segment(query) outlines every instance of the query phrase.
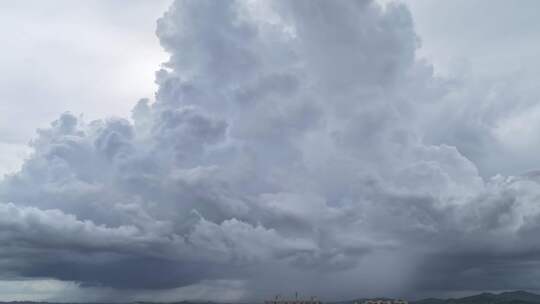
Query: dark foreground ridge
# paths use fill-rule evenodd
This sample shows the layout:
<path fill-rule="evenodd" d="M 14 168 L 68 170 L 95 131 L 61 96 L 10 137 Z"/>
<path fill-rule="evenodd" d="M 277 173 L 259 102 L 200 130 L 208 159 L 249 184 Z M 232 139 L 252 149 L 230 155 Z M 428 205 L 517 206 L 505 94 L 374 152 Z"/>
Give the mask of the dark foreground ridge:
<path fill-rule="evenodd" d="M 492 293 L 483 293 L 471 296 L 456 298 L 443 299 L 437 298 L 430 298 L 414 301 L 410 301 L 409 304 L 540 304 L 540 295 L 534 293 L 523 291 L 512 291 L 510 292 L 503 292 L 498 294 Z M 224 303 L 205 301 L 192 301 L 170 302 L 97 302 L 90 303 L 86 302 L 44 302 L 22 301 L 14 301 L 4 302 L 0 301 L 0 304 L 261 304 L 259 303 Z M 359 298 L 354 300 L 326 302 L 323 304 L 362 304 L 366 301 L 371 300 L 391 300 L 386 298 Z"/>

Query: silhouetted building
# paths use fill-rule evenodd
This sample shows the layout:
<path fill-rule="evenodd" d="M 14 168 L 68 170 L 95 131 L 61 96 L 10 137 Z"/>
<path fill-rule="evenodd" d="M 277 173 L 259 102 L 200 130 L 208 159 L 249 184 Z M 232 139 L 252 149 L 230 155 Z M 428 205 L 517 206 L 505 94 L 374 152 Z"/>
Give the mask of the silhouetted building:
<path fill-rule="evenodd" d="M 302 299 L 298 297 L 298 293 L 296 293 L 295 299 L 291 299 L 281 298 L 280 296 L 276 296 L 273 300 L 270 300 L 264 301 L 264 304 L 322 304 L 322 302 L 315 297 L 311 297 L 308 299 Z"/>
<path fill-rule="evenodd" d="M 372 300 L 367 300 L 362 303 L 363 304 L 407 304 L 409 303 L 405 300 L 399 299 L 376 299 Z M 354 303 L 357 304 L 359 303 Z"/>

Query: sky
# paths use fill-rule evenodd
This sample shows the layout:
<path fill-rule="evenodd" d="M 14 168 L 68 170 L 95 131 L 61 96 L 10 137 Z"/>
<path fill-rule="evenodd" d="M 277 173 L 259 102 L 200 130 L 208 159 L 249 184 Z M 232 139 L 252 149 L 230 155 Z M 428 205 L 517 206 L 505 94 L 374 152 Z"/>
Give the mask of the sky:
<path fill-rule="evenodd" d="M 540 23 L 534 14 L 540 4 L 531 0 L 509 5 L 508 1 L 364 1 L 284 0 L 264 1 L 156 0 L 75 2 L 62 0 L 44 2 L 24 0 L 0 2 L 0 34 L 4 41 L 0 59 L 0 236 L 0 300 L 99 301 L 161 301 L 194 300 L 257 301 L 280 294 L 316 295 L 324 300 L 379 296 L 414 298 L 521 289 L 540 292 L 540 244 L 537 239 L 540 226 L 539 118 L 538 60 Z"/>

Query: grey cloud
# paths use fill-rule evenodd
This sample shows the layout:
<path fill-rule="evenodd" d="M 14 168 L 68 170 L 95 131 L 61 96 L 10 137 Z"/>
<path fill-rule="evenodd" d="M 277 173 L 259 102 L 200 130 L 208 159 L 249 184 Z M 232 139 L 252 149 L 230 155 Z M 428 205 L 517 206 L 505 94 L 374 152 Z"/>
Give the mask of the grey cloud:
<path fill-rule="evenodd" d="M 260 2 L 177 0 L 158 22 L 157 34 L 171 58 L 155 76 L 159 87 L 154 103 L 143 99 L 133 108 L 132 119 L 111 118 L 89 122 L 66 112 L 48 128 L 41 129 L 32 144 L 33 152 L 20 171 L 0 181 L 0 234 L 8 245 L 0 256 L 0 266 L 15 277 L 49 277 L 94 286 L 127 290 L 187 287 L 207 282 L 242 281 L 243 297 L 253 299 L 292 288 L 329 298 L 379 294 L 412 296 L 443 289 L 454 291 L 465 288 L 465 284 L 447 283 L 464 279 L 469 288 L 505 289 L 526 286 L 524 279 L 509 282 L 500 278 L 520 271 L 524 262 L 537 263 L 540 251 L 535 239 L 540 211 L 534 206 L 540 192 L 535 176 L 481 178 L 477 165 L 451 144 L 430 142 L 430 131 L 440 126 L 423 116 L 444 117 L 445 106 L 452 103 L 452 81 L 435 77 L 428 63 L 414 58 L 418 42 L 410 14 L 403 4 L 390 4 L 384 8 L 372 1 L 287 1 Z"/>

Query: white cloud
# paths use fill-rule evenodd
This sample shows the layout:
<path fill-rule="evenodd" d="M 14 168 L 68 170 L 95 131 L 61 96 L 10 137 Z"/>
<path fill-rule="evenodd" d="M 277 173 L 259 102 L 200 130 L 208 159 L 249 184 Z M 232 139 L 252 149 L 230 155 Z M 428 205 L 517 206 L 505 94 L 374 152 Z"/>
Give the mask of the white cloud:
<path fill-rule="evenodd" d="M 45 126 L 60 113 L 69 110 L 75 113 L 84 113 L 85 117 L 92 119 L 105 116 L 118 115 L 126 116 L 135 101 L 142 97 L 152 97 L 155 90 L 154 72 L 166 58 L 154 35 L 155 21 L 167 7 L 169 0 L 149 1 L 118 1 L 113 4 L 107 1 L 95 1 L 91 3 L 75 3 L 70 1 L 58 0 L 45 3 L 39 1 L 25 0 L 0 3 L 0 34 L 5 45 L 0 58 L 3 73 L 0 77 L 0 144 L 5 145 L 25 145 L 33 136 L 36 128 Z M 0 166 L 0 175 L 14 170 L 16 166 L 2 162 Z M 3 157 L 10 159 L 18 158 L 18 152 L 2 149 Z"/>

